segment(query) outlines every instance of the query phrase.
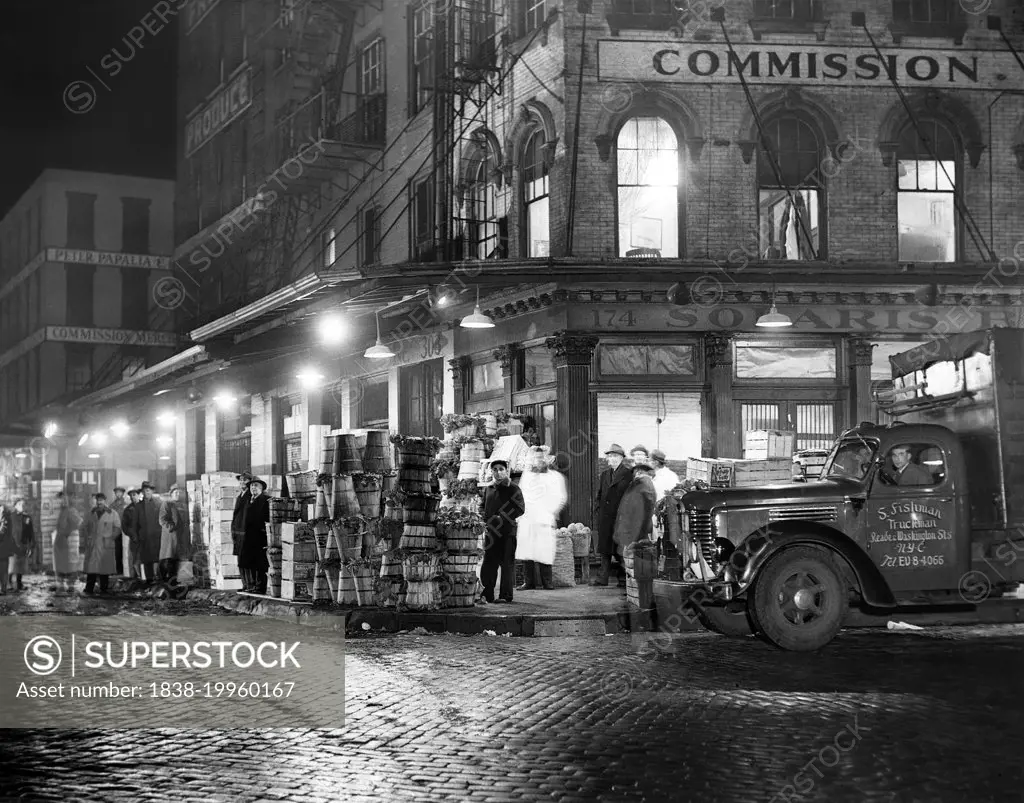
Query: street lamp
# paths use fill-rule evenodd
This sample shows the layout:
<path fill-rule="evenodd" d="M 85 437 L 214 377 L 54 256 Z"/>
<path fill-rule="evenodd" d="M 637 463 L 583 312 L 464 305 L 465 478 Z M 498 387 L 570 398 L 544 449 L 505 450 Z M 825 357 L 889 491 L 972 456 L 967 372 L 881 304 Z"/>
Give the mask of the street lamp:
<path fill-rule="evenodd" d="M 480 307 L 479 298 L 480 295 L 479 286 L 477 286 L 477 298 L 476 305 L 472 314 L 462 319 L 460 326 L 464 328 L 491 328 L 495 327 L 494 321 L 488 316 L 483 313 Z"/>
<path fill-rule="evenodd" d="M 45 424 L 43 431 L 43 437 L 48 440 L 50 440 L 59 433 L 59 425 L 55 421 L 51 421 Z"/>
<path fill-rule="evenodd" d="M 236 403 L 237 399 L 234 395 L 228 392 L 221 392 L 214 396 L 213 400 L 221 410 L 229 410 Z"/>
<path fill-rule="evenodd" d="M 311 390 L 319 387 L 325 377 L 320 371 L 312 367 L 305 367 L 295 375 L 304 389 Z"/>
<path fill-rule="evenodd" d="M 101 448 L 106 445 L 108 439 L 106 433 L 99 431 L 91 434 L 90 439 L 96 446 Z"/>
<path fill-rule="evenodd" d="M 171 426 L 175 421 L 175 416 L 173 412 L 169 410 L 163 410 L 156 417 L 157 423 L 163 426 Z"/>
<path fill-rule="evenodd" d="M 111 432 L 118 438 L 124 438 L 130 431 L 129 425 L 123 421 L 118 421 L 110 427 Z"/>
<path fill-rule="evenodd" d="M 341 343 L 344 339 L 346 332 L 346 327 L 345 322 L 341 316 L 335 313 L 330 313 L 320 317 L 318 324 L 318 328 L 321 340 L 326 344 L 331 345 L 336 345 Z"/>

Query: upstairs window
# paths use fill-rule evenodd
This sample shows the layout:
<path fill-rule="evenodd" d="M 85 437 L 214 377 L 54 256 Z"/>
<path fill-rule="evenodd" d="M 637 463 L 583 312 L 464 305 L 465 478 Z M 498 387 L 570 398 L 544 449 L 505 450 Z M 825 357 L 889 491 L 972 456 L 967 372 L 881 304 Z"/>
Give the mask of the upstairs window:
<path fill-rule="evenodd" d="M 523 166 L 523 186 L 525 234 L 525 255 L 530 258 L 537 257 L 548 257 L 550 253 L 550 233 L 549 170 L 546 158 L 546 137 L 543 129 L 537 129 L 529 138 L 526 144 Z"/>
<path fill-rule="evenodd" d="M 410 37 L 410 114 L 416 114 L 429 102 L 433 85 L 434 72 L 433 23 L 433 12 L 432 1 L 412 7 L 409 15 Z"/>
<path fill-rule="evenodd" d="M 893 19 L 900 22 L 924 24 L 948 24 L 951 20 L 950 2 L 946 0 L 893 0 Z"/>
<path fill-rule="evenodd" d="M 384 40 L 378 37 L 363 48 L 360 52 L 358 58 L 358 89 L 360 96 L 367 97 L 384 93 Z"/>
<path fill-rule="evenodd" d="M 473 173 L 467 194 L 467 201 L 469 217 L 467 228 L 469 251 L 470 257 L 478 259 L 487 259 L 499 256 L 499 233 L 498 190 L 494 177 L 497 171 L 496 158 L 492 150 L 488 148 L 482 151 L 473 168 Z"/>
<path fill-rule="evenodd" d="M 639 117 L 628 120 L 619 131 L 616 152 L 618 180 L 618 224 L 619 256 L 644 256 L 674 258 L 680 257 L 680 159 L 676 134 L 665 120 L 655 117 Z"/>
<path fill-rule="evenodd" d="M 411 192 L 411 225 L 412 253 L 414 261 L 432 261 L 434 257 L 434 228 L 435 206 L 434 183 L 433 177 L 428 177 L 412 185 Z"/>
<path fill-rule="evenodd" d="M 321 232 L 321 249 L 323 258 L 322 261 L 324 269 L 331 269 L 335 262 L 337 257 L 336 241 L 337 243 L 337 233 L 335 227 L 331 227 L 326 230 Z"/>
<path fill-rule="evenodd" d="M 758 156 L 758 170 L 761 253 L 763 258 L 779 260 L 812 260 L 821 258 L 821 231 L 824 220 L 824 190 L 820 168 L 825 155 L 821 138 L 809 124 L 799 118 L 786 117 L 768 121 L 766 131 L 772 153 L 760 148 Z"/>
<path fill-rule="evenodd" d="M 900 44 L 904 35 L 920 37 L 951 38 L 956 45 L 962 44 L 967 27 L 965 11 L 967 4 L 956 3 L 952 0 L 894 0 L 892 5 L 893 13 L 892 21 L 889 26 L 896 44 Z"/>
<path fill-rule="evenodd" d="M 381 225 L 381 210 L 377 207 L 372 205 L 362 209 L 359 214 L 360 229 L 359 234 L 359 257 L 361 267 L 380 263 Z"/>
<path fill-rule="evenodd" d="M 819 21 L 823 20 L 822 9 L 822 3 L 818 0 L 754 0 L 754 16 L 775 20 L 790 21 Z"/>
<path fill-rule="evenodd" d="M 957 182 L 958 148 L 952 133 L 938 122 L 926 120 L 920 123 L 921 135 L 913 124 L 909 124 L 900 137 L 897 157 L 898 177 L 899 262 L 951 262 L 957 259 L 957 224 L 955 198 Z"/>
<path fill-rule="evenodd" d="M 547 16 L 546 4 L 546 0 L 522 0 L 522 31 L 523 35 L 531 33 L 543 24 Z"/>

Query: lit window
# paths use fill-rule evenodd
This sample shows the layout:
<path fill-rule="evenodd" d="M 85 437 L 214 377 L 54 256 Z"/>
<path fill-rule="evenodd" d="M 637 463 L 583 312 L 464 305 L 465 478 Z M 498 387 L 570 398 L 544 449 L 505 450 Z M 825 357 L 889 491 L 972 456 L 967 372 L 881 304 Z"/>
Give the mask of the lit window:
<path fill-rule="evenodd" d="M 550 255 L 549 182 L 549 171 L 544 155 L 546 140 L 544 132 L 538 128 L 531 136 L 526 145 L 523 172 L 525 213 L 526 257 L 546 257 Z"/>
<path fill-rule="evenodd" d="M 758 165 L 761 254 L 764 259 L 812 260 L 820 257 L 823 190 L 819 169 L 824 156 L 819 137 L 808 124 L 797 118 L 789 117 L 769 121 L 766 126 L 767 139 L 771 147 L 771 155 L 762 146 L 758 155 Z"/>
<path fill-rule="evenodd" d="M 898 196 L 899 262 L 953 262 L 956 258 L 956 214 L 954 196 L 956 183 L 957 147 L 951 134 L 946 128 L 933 121 L 923 121 L 921 125 L 923 140 L 913 124 L 909 125 L 900 138 L 898 156 Z"/>
<path fill-rule="evenodd" d="M 667 122 L 659 118 L 634 118 L 627 121 L 619 131 L 617 142 L 619 256 L 644 255 L 673 258 L 680 256 L 679 237 L 679 208 L 680 162 L 676 135 Z"/>
<path fill-rule="evenodd" d="M 325 268 L 331 268 L 336 260 L 336 229 L 332 227 L 321 233 L 322 240 L 323 262 Z"/>

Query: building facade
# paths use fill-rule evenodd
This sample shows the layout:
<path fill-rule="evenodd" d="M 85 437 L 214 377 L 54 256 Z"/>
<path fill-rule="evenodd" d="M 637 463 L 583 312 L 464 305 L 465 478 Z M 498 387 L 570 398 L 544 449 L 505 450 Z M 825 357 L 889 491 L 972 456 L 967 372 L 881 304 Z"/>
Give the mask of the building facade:
<path fill-rule="evenodd" d="M 980 15 L 955 2 L 800 3 L 499 0 L 378 4 L 319 0 L 305 4 L 220 1 L 200 4 L 182 27 L 182 84 L 175 269 L 183 285 L 197 287 L 189 350 L 168 361 L 159 376 L 91 397 L 87 403 L 134 403 L 159 386 L 174 390 L 182 412 L 177 465 L 182 477 L 222 467 L 286 472 L 308 455 L 310 423 L 436 435 L 441 412 L 503 410 L 528 414 L 538 440 L 569 454 L 572 515 L 587 522 L 599 456 L 610 442 L 659 446 L 671 456 L 741 456 L 745 430 L 795 429 L 798 448 L 826 447 L 840 430 L 864 419 L 886 419 L 875 398 L 885 388 L 889 355 L 948 332 L 1018 324 L 1024 214 L 1024 22 L 1018 3 L 995 1 Z M 361 357 L 378 328 L 396 355 L 385 362 Z M 497 325 L 490 329 L 464 329 L 458 322 L 478 305 Z M 793 325 L 769 331 L 755 322 L 774 305 Z M 319 335 L 334 326 L 334 346 Z"/>

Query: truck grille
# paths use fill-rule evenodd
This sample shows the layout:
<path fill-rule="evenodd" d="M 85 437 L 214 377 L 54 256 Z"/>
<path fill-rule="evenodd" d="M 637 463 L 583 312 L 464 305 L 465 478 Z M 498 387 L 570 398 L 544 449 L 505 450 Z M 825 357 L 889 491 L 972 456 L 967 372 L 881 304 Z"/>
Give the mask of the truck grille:
<path fill-rule="evenodd" d="M 702 511 L 691 509 L 688 512 L 691 536 L 699 548 L 704 559 L 710 566 L 714 566 L 714 555 L 715 551 L 714 536 L 714 527 L 711 513 L 707 511 Z"/>
<path fill-rule="evenodd" d="M 797 520 L 811 521 L 834 522 L 838 518 L 835 505 L 808 505 L 806 506 L 796 506 L 781 508 L 773 508 L 769 510 L 769 522 Z"/>

